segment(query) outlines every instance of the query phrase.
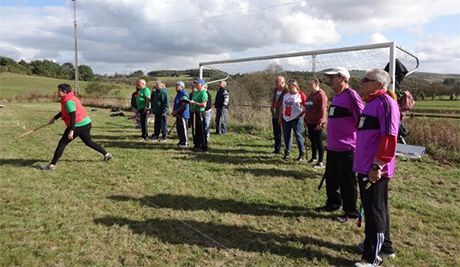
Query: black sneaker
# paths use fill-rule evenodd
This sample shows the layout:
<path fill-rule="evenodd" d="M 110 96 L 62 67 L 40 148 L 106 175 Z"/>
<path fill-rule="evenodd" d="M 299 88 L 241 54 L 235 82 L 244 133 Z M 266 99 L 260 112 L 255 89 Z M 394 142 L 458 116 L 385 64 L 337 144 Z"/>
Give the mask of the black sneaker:
<path fill-rule="evenodd" d="M 319 207 L 315 209 L 315 211 L 320 212 L 332 212 L 340 209 L 340 206 L 334 206 L 324 205 L 326 206 Z"/>
<path fill-rule="evenodd" d="M 311 159 L 306 162 L 308 163 L 316 163 L 317 159 L 313 158 L 311 158 Z"/>
<path fill-rule="evenodd" d="M 284 160 L 288 160 L 290 156 L 290 153 L 285 153 L 283 158 Z"/>
<path fill-rule="evenodd" d="M 276 150 L 276 149 L 272 152 L 275 154 L 280 154 L 280 150 Z"/>

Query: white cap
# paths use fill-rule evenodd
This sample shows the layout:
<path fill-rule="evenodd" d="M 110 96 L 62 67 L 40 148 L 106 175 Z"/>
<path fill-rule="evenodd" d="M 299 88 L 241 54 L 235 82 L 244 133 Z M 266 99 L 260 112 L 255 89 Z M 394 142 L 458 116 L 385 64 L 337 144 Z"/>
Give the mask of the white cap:
<path fill-rule="evenodd" d="M 335 75 L 339 74 L 341 76 L 346 78 L 346 80 L 349 80 L 350 76 L 350 74 L 348 70 L 346 68 L 342 67 L 336 67 L 331 69 L 330 69 L 324 72 L 327 75 Z"/>

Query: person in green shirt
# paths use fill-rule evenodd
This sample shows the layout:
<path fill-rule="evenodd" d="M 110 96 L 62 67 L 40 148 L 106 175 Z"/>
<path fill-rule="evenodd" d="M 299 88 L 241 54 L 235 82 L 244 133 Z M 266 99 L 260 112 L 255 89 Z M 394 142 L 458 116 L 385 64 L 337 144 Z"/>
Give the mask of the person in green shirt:
<path fill-rule="evenodd" d="M 206 83 L 203 79 L 197 79 L 193 82 L 197 91 L 193 95 L 190 101 L 190 110 L 192 113 L 192 121 L 193 119 L 192 127 L 194 147 L 194 151 L 199 152 L 205 152 L 208 148 L 207 139 L 205 135 L 204 114 L 205 110 L 208 100 L 208 95 L 206 90 L 203 89 Z"/>
<path fill-rule="evenodd" d="M 167 90 L 164 83 L 158 81 L 155 83 L 156 91 L 152 99 L 152 111 L 155 116 L 154 127 L 154 133 L 152 136 L 152 140 L 159 140 L 160 130 L 162 135 L 160 142 L 161 141 L 166 141 L 168 132 L 167 123 L 167 116 L 169 112 L 169 98 Z"/>
<path fill-rule="evenodd" d="M 139 114 L 142 134 L 141 135 L 142 140 L 147 141 L 148 137 L 147 121 L 149 105 L 150 103 L 151 92 L 150 88 L 146 86 L 146 81 L 143 79 L 141 79 L 137 81 L 137 88 L 139 88 L 138 95 L 136 102 L 137 106 L 137 110 Z"/>

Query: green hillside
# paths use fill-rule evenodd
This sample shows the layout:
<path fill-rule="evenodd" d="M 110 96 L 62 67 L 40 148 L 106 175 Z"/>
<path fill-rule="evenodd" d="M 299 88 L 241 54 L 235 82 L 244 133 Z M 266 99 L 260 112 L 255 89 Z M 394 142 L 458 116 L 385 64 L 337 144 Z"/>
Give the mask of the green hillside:
<path fill-rule="evenodd" d="M 68 83 L 73 85 L 75 81 L 59 79 L 36 76 L 20 74 L 5 72 L 2 73 L 0 73 L 0 97 L 12 97 L 14 96 L 32 92 L 37 94 L 46 95 L 54 93 L 57 85 L 61 83 Z M 88 85 L 88 82 L 81 81 L 80 84 L 80 88 L 83 89 Z"/>
<path fill-rule="evenodd" d="M 54 93 L 58 84 L 63 83 L 68 83 L 73 87 L 75 81 L 70 80 L 50 78 L 33 75 L 29 75 L 5 72 L 1 72 L 0 75 L 0 98 L 9 98 L 28 93 L 32 93 L 40 95 L 49 95 Z M 168 91 L 171 96 L 175 95 L 174 84 L 177 80 L 182 80 L 188 84 L 191 84 L 191 77 L 187 76 L 183 76 L 179 77 L 156 77 L 167 84 L 169 90 Z M 134 88 L 134 87 L 126 84 L 122 84 L 121 89 L 118 96 L 124 98 L 129 98 Z M 80 81 L 80 89 L 83 90 L 92 82 Z M 151 81 L 147 85 L 152 86 Z M 109 84 L 108 82 L 102 82 L 104 84 Z"/>

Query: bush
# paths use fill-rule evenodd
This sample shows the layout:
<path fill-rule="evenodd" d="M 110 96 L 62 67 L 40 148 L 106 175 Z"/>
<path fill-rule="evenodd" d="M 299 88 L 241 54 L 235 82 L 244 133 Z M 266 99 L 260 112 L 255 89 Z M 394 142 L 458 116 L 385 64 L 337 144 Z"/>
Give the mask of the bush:
<path fill-rule="evenodd" d="M 410 144 L 427 147 L 427 153 L 435 159 L 444 162 L 453 162 L 460 163 L 460 138 L 458 134 L 460 130 L 459 124 L 457 120 L 449 119 L 416 118 L 415 118 L 411 118 L 404 122 L 409 134 L 405 140 Z"/>
<path fill-rule="evenodd" d="M 120 91 L 122 90 L 122 86 L 117 84 L 113 84 L 96 82 L 91 82 L 85 89 L 84 91 L 86 96 L 102 98 L 107 97 L 111 98 L 116 97 L 120 97 Z"/>

